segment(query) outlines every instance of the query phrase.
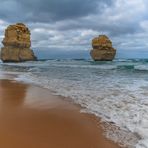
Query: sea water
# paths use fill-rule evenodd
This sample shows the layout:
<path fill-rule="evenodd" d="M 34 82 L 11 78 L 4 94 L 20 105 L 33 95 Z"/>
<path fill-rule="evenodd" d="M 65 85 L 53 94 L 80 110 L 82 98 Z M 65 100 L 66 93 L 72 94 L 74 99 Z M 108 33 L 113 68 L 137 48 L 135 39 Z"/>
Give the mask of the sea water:
<path fill-rule="evenodd" d="M 106 129 L 106 136 L 117 142 L 119 142 L 129 147 L 148 148 L 148 60 L 139 60 L 141 59 L 129 60 L 117 59 L 117 60 L 105 62 L 94 62 L 90 60 L 85 60 L 81 59 L 79 60 L 50 60 L 30 62 L 20 63 L 0 63 L 0 69 L 1 73 L 11 73 L 17 74 L 16 80 L 23 81 L 28 83 L 32 83 L 51 90 L 57 94 L 66 97 L 70 97 L 72 101 L 79 104 L 83 107 L 82 112 L 86 112 L 94 114 L 99 117 L 101 117 L 102 121 L 109 123 L 112 123 L 120 128 L 120 130 L 115 128 L 112 131 L 110 128 Z"/>

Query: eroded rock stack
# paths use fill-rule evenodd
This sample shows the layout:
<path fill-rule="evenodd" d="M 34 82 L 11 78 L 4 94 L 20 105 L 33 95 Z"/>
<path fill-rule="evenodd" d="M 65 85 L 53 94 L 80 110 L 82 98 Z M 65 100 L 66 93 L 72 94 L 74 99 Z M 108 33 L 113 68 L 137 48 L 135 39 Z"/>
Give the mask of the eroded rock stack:
<path fill-rule="evenodd" d="M 33 52 L 30 48 L 31 47 L 30 32 L 28 28 L 23 24 L 21 23 L 16 23 L 18 24 L 8 26 L 6 30 L 5 31 L 5 36 L 2 42 L 4 46 L 4 47 L 1 48 L 1 60 L 4 62 L 15 62 L 30 61 L 37 60 Z"/>
<path fill-rule="evenodd" d="M 116 52 L 116 48 L 115 50 L 112 46 L 112 43 L 109 38 L 105 35 L 99 35 L 99 37 L 94 38 L 92 41 L 92 45 L 93 49 L 90 52 L 90 54 L 93 60 L 98 61 L 110 61 L 114 59 Z"/>

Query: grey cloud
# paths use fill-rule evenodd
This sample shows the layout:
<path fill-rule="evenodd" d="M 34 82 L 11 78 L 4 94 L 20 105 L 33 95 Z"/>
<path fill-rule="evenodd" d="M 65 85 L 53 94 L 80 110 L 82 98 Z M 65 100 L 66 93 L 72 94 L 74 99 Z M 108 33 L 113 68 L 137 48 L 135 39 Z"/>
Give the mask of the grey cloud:
<path fill-rule="evenodd" d="M 83 0 L 85 1 L 79 0 L 1 0 L 1 6 L 0 13 L 0 17 L 9 21 L 19 21 L 38 22 L 48 22 L 61 20 L 66 19 L 72 19 L 85 16 L 93 13 L 97 13 L 96 9 L 97 10 L 101 11 L 105 6 L 110 5 L 112 4 L 112 0 Z"/>
<path fill-rule="evenodd" d="M 5 26 L 11 23 L 19 22 L 23 22 L 27 24 L 31 30 L 32 36 L 32 44 L 33 48 L 39 50 L 37 51 L 42 51 L 43 48 L 47 48 L 46 52 L 50 51 L 56 48 L 55 53 L 59 50 L 71 50 L 77 52 L 77 50 L 89 50 L 91 47 L 91 39 L 96 36 L 100 34 L 106 34 L 110 37 L 113 42 L 114 46 L 119 50 L 140 50 L 140 48 L 147 50 L 148 49 L 147 38 L 148 29 L 147 25 L 148 23 L 147 16 L 148 18 L 147 11 L 148 5 L 147 0 L 132 0 L 128 1 L 122 0 L 62 0 L 0 0 L 1 4 L 0 15 L 0 21 L 3 20 L 7 22 L 2 25 L 2 29 L 0 26 L 0 37 L 2 37 L 4 26 Z"/>
<path fill-rule="evenodd" d="M 125 23 L 122 23 L 118 22 L 114 23 L 110 21 L 100 18 L 97 19 L 92 17 L 90 20 L 79 19 L 65 23 L 60 24 L 60 23 L 56 25 L 57 29 L 62 30 L 66 30 L 64 31 L 68 30 L 79 29 L 77 28 L 82 29 L 92 29 L 99 32 L 104 33 L 102 34 L 107 33 L 109 35 L 113 36 L 117 36 L 125 34 L 131 34 L 136 32 L 140 30 L 139 24 L 137 24 L 133 22 L 127 23 L 129 22 Z"/>

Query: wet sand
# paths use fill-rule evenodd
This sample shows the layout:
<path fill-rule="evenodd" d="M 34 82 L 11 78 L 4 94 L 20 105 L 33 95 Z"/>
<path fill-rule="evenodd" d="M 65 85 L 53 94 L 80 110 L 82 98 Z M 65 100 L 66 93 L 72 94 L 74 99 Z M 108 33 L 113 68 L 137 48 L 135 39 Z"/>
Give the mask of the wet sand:
<path fill-rule="evenodd" d="M 98 122 L 94 116 L 80 113 L 80 107 L 71 103 L 65 99 L 61 97 L 52 95 L 50 91 L 45 89 L 8 80 L 0 80 L 0 148 L 119 148 L 119 146 L 111 141 L 106 139 L 103 135 L 103 131 L 101 127 L 102 126 L 98 126 Z"/>

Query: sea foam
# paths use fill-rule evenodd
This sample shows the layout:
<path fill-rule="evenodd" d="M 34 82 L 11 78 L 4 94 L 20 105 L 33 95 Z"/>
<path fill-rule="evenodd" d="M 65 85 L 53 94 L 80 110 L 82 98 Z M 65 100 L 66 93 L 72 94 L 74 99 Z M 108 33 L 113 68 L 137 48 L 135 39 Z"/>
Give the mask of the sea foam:
<path fill-rule="evenodd" d="M 69 97 L 76 103 L 80 104 L 84 108 L 80 111 L 94 114 L 99 117 L 101 117 L 103 122 L 108 123 L 113 123 L 114 127 L 119 127 L 119 129 L 113 128 L 109 128 L 113 126 L 112 125 L 107 128 L 105 133 L 107 137 L 125 146 L 132 147 L 143 148 L 148 147 L 148 92 L 147 94 L 148 86 L 148 80 L 147 76 L 148 72 L 140 69 L 142 66 L 145 70 L 147 67 L 147 61 L 144 65 L 143 61 L 125 61 L 103 62 L 99 62 L 95 63 L 91 61 L 77 61 L 73 60 L 69 61 L 64 60 L 60 61 L 54 60 L 50 60 L 48 61 L 31 62 L 16 64 L 6 64 L 2 66 L 5 71 L 15 71 L 19 72 L 16 80 L 38 85 L 51 90 L 57 95 L 61 95 L 65 97 Z"/>

